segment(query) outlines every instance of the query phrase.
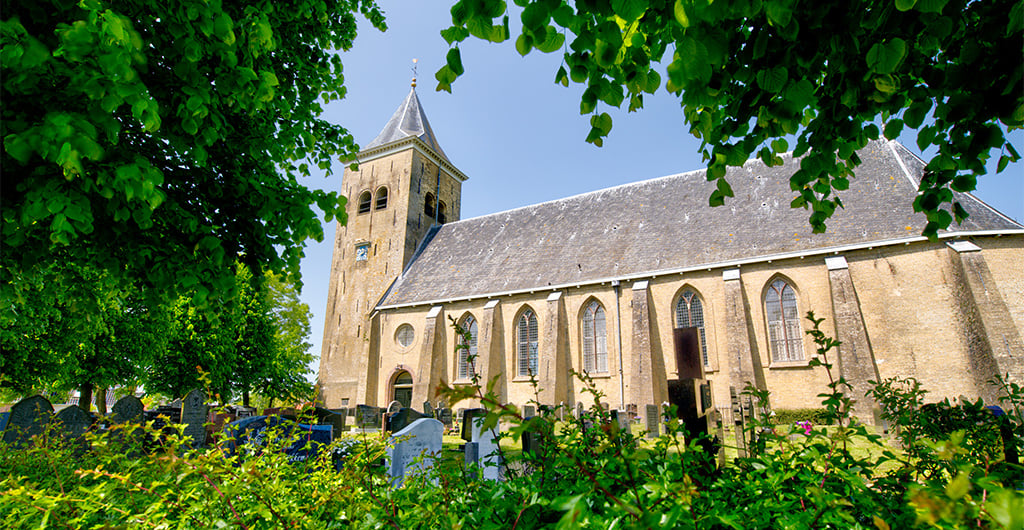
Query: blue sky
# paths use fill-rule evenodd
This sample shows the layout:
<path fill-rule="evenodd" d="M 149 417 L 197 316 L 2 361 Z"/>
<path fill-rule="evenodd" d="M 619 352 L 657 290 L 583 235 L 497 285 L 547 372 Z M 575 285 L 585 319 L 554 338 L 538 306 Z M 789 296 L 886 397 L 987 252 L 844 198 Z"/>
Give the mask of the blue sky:
<path fill-rule="evenodd" d="M 580 85 L 560 86 L 552 81 L 561 62 L 561 53 L 519 56 L 511 42 L 497 45 L 471 39 L 460 46 L 466 74 L 453 84 L 453 94 L 435 91 L 434 72 L 443 65 L 448 48 L 438 31 L 450 25 L 449 2 L 379 0 L 387 15 L 388 31 L 383 34 L 362 21 L 353 49 L 342 53 L 347 97 L 328 106 L 324 117 L 347 128 L 363 146 L 375 137 L 410 90 L 412 58 L 418 58 L 418 95 L 434 132 L 450 160 L 470 178 L 463 184 L 461 218 L 465 219 L 622 184 L 703 168 L 698 141 L 687 132 L 678 99 L 663 90 L 645 99 L 645 109 L 629 114 L 624 109 L 600 108 L 614 117 L 614 128 L 600 149 L 584 141 L 589 129 L 589 117 L 579 115 Z M 308 243 L 302 266 L 304 286 L 302 298 L 313 313 L 311 340 L 315 356 L 320 354 L 335 223 L 325 223 L 325 241 Z M 1017 162 L 1001 174 L 982 176 L 976 196 L 1019 222 L 1024 221 L 1024 163 Z M 303 181 L 308 187 L 340 191 L 343 168 L 339 162 L 330 177 L 316 176 Z M 1010 136 L 1017 150 L 1024 152 L 1024 131 L 1016 131 Z M 913 136 L 902 140 L 914 152 Z"/>

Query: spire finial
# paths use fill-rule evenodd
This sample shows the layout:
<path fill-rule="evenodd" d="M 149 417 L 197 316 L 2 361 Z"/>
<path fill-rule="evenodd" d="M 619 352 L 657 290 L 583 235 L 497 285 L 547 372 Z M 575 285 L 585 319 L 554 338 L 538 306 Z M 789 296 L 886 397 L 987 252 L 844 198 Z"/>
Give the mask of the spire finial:
<path fill-rule="evenodd" d="M 413 77 L 411 83 L 411 88 L 415 88 L 417 84 L 417 64 L 418 60 L 417 58 L 413 58 L 412 60 L 413 66 L 412 65 Z"/>

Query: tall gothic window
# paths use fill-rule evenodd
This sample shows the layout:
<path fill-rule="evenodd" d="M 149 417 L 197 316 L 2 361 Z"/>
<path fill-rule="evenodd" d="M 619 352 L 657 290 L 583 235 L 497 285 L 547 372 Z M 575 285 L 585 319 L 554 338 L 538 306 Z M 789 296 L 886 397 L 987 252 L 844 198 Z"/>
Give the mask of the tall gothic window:
<path fill-rule="evenodd" d="M 358 207 L 358 214 L 367 213 L 371 210 L 372 196 L 371 192 L 367 190 L 361 193 L 359 198 Z"/>
<path fill-rule="evenodd" d="M 776 279 L 769 287 L 765 295 L 765 312 L 767 321 L 770 347 L 774 361 L 800 361 L 804 359 L 802 347 L 802 330 L 800 324 L 796 296 L 792 287 L 784 280 Z"/>
<path fill-rule="evenodd" d="M 467 315 L 460 324 L 461 328 L 470 335 L 467 343 L 465 335 L 460 335 L 458 344 L 468 346 L 458 348 L 457 371 L 456 380 L 467 380 L 473 377 L 475 373 L 475 361 L 478 355 L 477 342 L 477 324 L 475 320 L 471 315 Z"/>
<path fill-rule="evenodd" d="M 517 371 L 518 376 L 529 376 L 537 373 L 538 361 L 538 327 L 536 315 L 531 309 L 526 309 L 517 320 L 516 329 Z"/>
<path fill-rule="evenodd" d="M 428 192 L 425 197 L 424 208 L 424 214 L 429 218 L 434 219 L 436 212 L 436 199 L 433 194 Z"/>
<path fill-rule="evenodd" d="M 605 312 L 597 301 L 590 301 L 584 312 L 582 322 L 583 366 L 584 371 L 590 373 L 608 373 L 606 326 Z"/>
<path fill-rule="evenodd" d="M 705 326 L 702 303 L 700 299 L 693 290 L 686 290 L 680 296 L 675 306 L 676 328 L 682 328 L 693 327 L 697 328 L 700 339 L 700 343 L 702 359 L 705 366 L 709 365 L 709 360 L 707 350 Z"/>
<path fill-rule="evenodd" d="M 377 190 L 375 204 L 374 209 L 377 210 L 385 209 L 387 207 L 388 197 L 388 190 L 386 187 L 382 187 Z"/>
<path fill-rule="evenodd" d="M 439 201 L 438 204 L 437 220 L 439 224 L 446 224 L 446 206 L 443 201 Z"/>

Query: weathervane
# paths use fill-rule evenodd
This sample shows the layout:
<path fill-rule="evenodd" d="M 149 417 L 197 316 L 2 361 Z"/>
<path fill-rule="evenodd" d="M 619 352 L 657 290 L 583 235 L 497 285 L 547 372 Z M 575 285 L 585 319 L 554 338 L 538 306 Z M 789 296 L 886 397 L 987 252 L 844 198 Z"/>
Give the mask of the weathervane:
<path fill-rule="evenodd" d="M 413 64 L 412 68 L 413 76 L 411 84 L 411 87 L 414 88 L 416 87 L 417 75 L 417 64 L 418 60 L 417 58 L 413 58 L 412 60 Z"/>

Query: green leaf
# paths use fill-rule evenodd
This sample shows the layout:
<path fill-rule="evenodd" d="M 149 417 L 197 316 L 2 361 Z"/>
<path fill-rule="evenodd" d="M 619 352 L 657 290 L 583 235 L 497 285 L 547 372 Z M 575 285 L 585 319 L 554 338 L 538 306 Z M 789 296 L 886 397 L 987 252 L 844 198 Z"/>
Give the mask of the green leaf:
<path fill-rule="evenodd" d="M 690 27 L 690 20 L 685 8 L 684 0 L 676 0 L 674 7 L 674 15 L 677 22 L 684 28 Z"/>
<path fill-rule="evenodd" d="M 926 100 L 914 102 L 903 114 L 903 120 L 905 125 L 913 129 L 918 129 L 923 122 L 931 108 L 932 104 L 931 100 Z"/>
<path fill-rule="evenodd" d="M 784 27 L 788 25 L 792 18 L 792 7 L 790 2 L 777 0 L 767 2 L 765 7 L 769 22 L 772 26 L 779 27 Z"/>
<path fill-rule="evenodd" d="M 442 38 L 450 45 L 456 42 L 460 42 L 464 40 L 469 36 L 469 32 L 463 26 L 453 26 L 440 31 Z"/>
<path fill-rule="evenodd" d="M 523 24 L 524 28 L 534 31 L 540 31 L 548 22 L 550 15 L 545 3 L 541 2 L 535 2 L 526 6 L 521 15 L 521 20 Z"/>
<path fill-rule="evenodd" d="M 454 47 L 448 50 L 446 57 L 446 62 L 449 69 L 454 73 L 456 77 L 464 74 L 464 70 L 461 59 L 460 51 L 458 47 Z"/>
<path fill-rule="evenodd" d="M 761 70 L 757 75 L 757 82 L 760 87 L 767 92 L 774 93 L 779 93 L 785 86 L 788 79 L 788 72 L 786 68 L 782 66 L 778 66 L 773 68 L 765 70 Z"/>
<path fill-rule="evenodd" d="M 593 127 L 601 132 L 601 136 L 606 136 L 609 134 L 612 127 L 612 119 L 610 115 L 606 113 L 602 113 L 599 115 L 592 116 L 590 122 Z"/>
<path fill-rule="evenodd" d="M 564 43 L 565 39 L 564 35 L 556 30 L 553 26 L 547 26 L 546 30 L 546 39 L 541 43 L 536 43 L 535 45 L 537 49 L 544 53 L 549 53 L 557 51 L 561 49 Z"/>
<path fill-rule="evenodd" d="M 645 0 L 612 0 L 612 10 L 627 22 L 631 22 L 641 17 L 646 11 L 649 3 Z"/>
<path fill-rule="evenodd" d="M 903 12 L 908 11 L 914 7 L 916 0 L 895 0 L 895 6 L 898 10 Z"/>
<path fill-rule="evenodd" d="M 772 152 L 777 153 L 784 153 L 788 151 L 788 142 L 782 138 L 771 141 Z"/>
<path fill-rule="evenodd" d="M 883 134 L 887 139 L 894 140 L 898 138 L 903 129 L 904 125 L 903 121 L 900 119 L 890 119 L 885 125 Z"/>
<path fill-rule="evenodd" d="M 27 163 L 33 151 L 33 148 L 17 134 L 9 134 L 4 139 L 4 148 L 6 152 L 21 163 Z"/>
<path fill-rule="evenodd" d="M 560 67 L 556 74 L 555 81 L 556 84 L 560 84 L 565 87 L 568 87 L 569 81 L 568 74 L 564 66 L 560 66 Z"/>
<path fill-rule="evenodd" d="M 948 0 L 917 0 L 915 7 L 917 11 L 925 13 L 940 13 L 948 2 Z"/>
<path fill-rule="evenodd" d="M 870 49 L 867 55 L 867 66 L 873 71 L 880 74 L 890 74 L 896 71 L 898 67 L 906 56 L 907 52 L 906 44 L 904 40 L 897 37 L 885 42 L 874 44 Z"/>

